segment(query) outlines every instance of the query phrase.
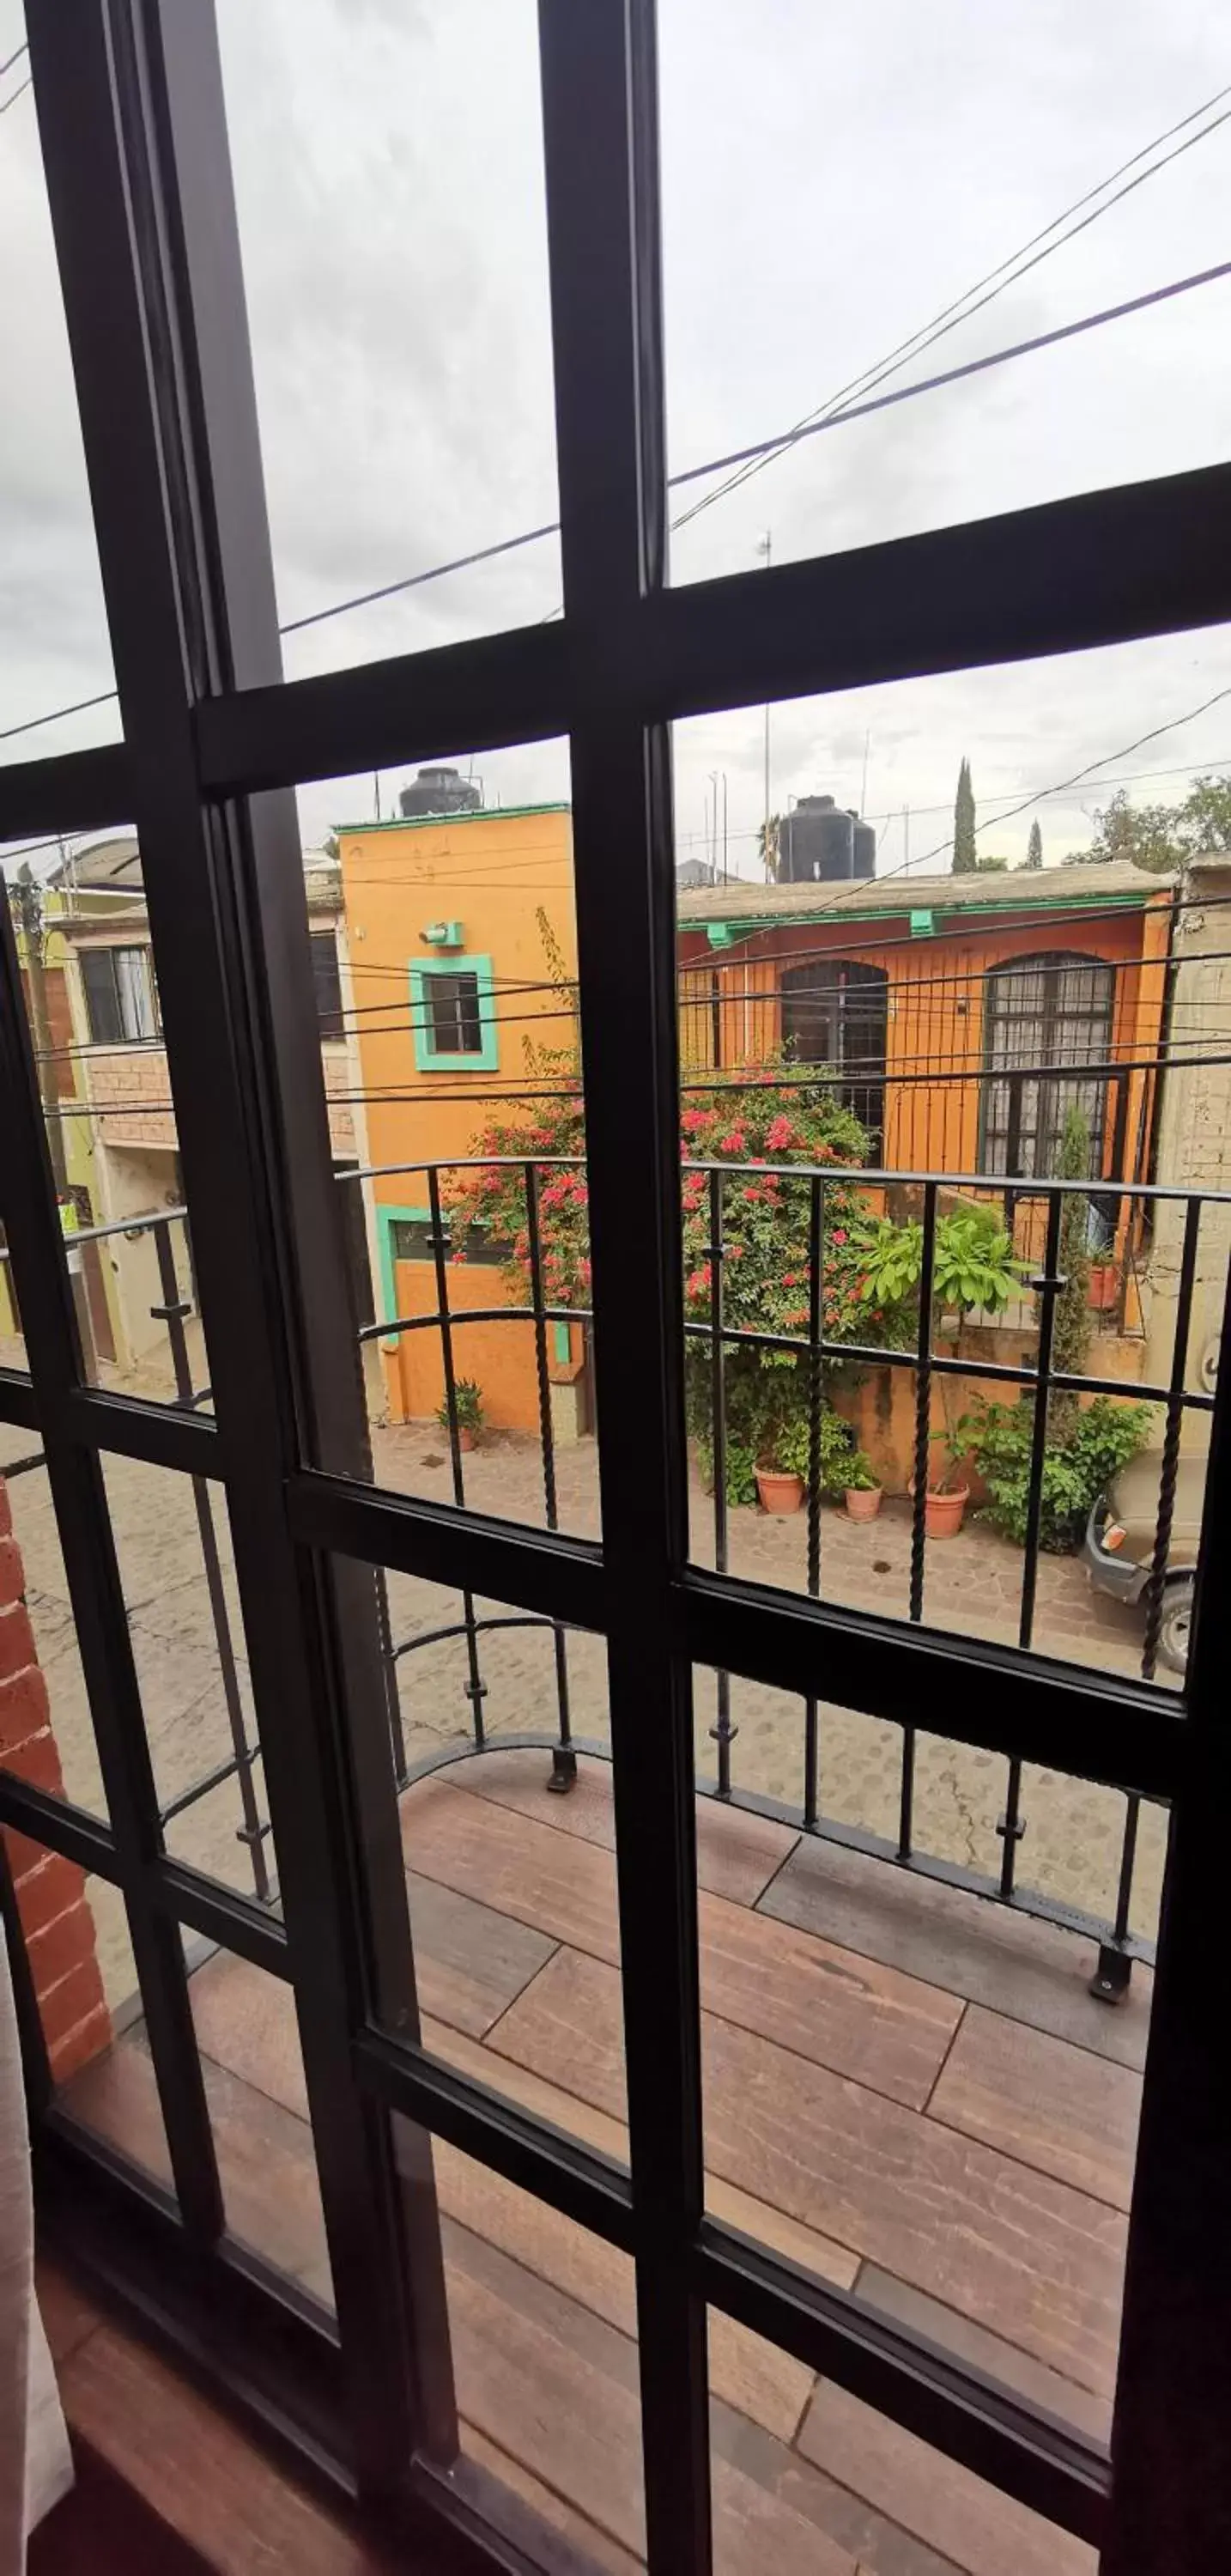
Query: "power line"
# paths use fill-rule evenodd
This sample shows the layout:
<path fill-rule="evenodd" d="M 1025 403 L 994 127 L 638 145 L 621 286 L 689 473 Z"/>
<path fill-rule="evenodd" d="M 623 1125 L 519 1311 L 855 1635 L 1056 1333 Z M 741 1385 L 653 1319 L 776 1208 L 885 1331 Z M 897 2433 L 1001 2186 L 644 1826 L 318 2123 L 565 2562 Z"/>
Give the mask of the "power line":
<path fill-rule="evenodd" d="M 1129 757 L 1138 749 L 1185 724 L 1193 721 L 1213 707 L 1231 698 L 1231 685 L 1215 693 L 1193 709 L 1148 731 L 1117 751 L 1090 762 L 1068 777 L 1043 790 L 1035 790 L 994 817 L 989 825 L 976 825 L 977 830 L 996 829 L 1005 821 L 1027 810 L 1043 797 L 1058 794 L 1080 783 L 1112 761 Z M 918 857 L 906 860 L 870 881 L 855 881 L 834 898 L 834 909 L 868 882 L 880 885 L 949 851 L 952 846 L 952 835 Z"/>
<path fill-rule="evenodd" d="M 7 112 L 32 85 L 32 76 L 28 74 L 15 90 L 0 105 L 0 116 Z"/>
<path fill-rule="evenodd" d="M 809 418 L 792 429 L 668 477 L 667 490 L 675 490 L 742 461 L 753 471 L 811 437 L 1086 333 L 1231 275 L 1231 262 L 1224 262 L 1094 313 L 874 399 Z M 448 560 L 279 625 L 279 635 L 286 636 L 472 568 L 560 533 L 557 520 Z M 0 743 L 115 701 L 118 692 L 110 690 L 0 730 Z M 746 477 L 740 473 L 671 523 L 676 532 Z M 879 383 L 891 369 L 887 364 L 880 372 L 864 371 Z M 1212 125 L 1190 141 L 1195 142 L 1214 129 Z"/>
<path fill-rule="evenodd" d="M 6 60 L 0 64 L 0 78 L 4 77 L 28 50 L 28 42 L 24 40 Z"/>
<path fill-rule="evenodd" d="M 1198 108 L 1142 148 L 1013 253 L 881 360 L 845 385 L 823 405 L 803 416 L 774 452 L 783 452 L 809 431 L 811 425 L 871 379 L 878 382 L 969 319 L 1148 180 L 1226 121 L 1229 109 L 1106 199 L 1056 242 L 1047 239 L 1100 196 L 1136 164 L 1231 95 L 1231 83 Z M 754 453 L 746 467 L 674 524 L 681 526 L 761 469 L 761 458 Z"/>

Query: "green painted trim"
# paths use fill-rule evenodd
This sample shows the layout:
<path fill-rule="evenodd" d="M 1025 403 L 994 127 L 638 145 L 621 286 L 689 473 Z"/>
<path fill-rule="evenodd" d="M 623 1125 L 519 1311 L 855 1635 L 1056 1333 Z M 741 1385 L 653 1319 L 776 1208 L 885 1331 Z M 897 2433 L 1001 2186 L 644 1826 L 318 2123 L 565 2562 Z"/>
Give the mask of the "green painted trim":
<path fill-rule="evenodd" d="M 930 908 L 911 909 L 909 918 L 911 937 L 933 935 L 935 928 L 935 912 Z"/>
<path fill-rule="evenodd" d="M 330 827 L 335 834 L 383 833 L 476 823 L 548 813 L 571 813 L 571 802 L 566 800 L 551 801 L 506 807 L 465 809 L 460 812 L 337 823 Z"/>
<path fill-rule="evenodd" d="M 447 958 L 420 959 L 410 963 L 411 1023 L 416 1069 L 421 1072 L 494 1071 L 498 1069 L 498 1034 L 495 1009 L 492 957 L 455 952 Z M 479 1049 L 466 1052 L 437 1052 L 432 1043 L 430 1018 L 427 1005 L 427 979 L 433 976 L 456 975 L 460 972 L 472 972 L 477 980 L 479 1021 L 483 1041 Z"/>
<path fill-rule="evenodd" d="M 571 1337 L 570 1328 L 567 1323 L 557 1321 L 554 1326 L 554 1353 L 557 1364 L 566 1365 L 571 1361 Z"/>
<path fill-rule="evenodd" d="M 430 1223 L 431 1213 L 429 1206 L 395 1206 L 377 1202 L 375 1209 L 378 1265 L 382 1306 L 381 1321 L 387 1324 L 396 1320 L 395 1269 L 392 1242 L 392 1229 L 396 1222 Z M 397 1351 L 398 1336 L 382 1336 L 382 1348 Z"/>
<path fill-rule="evenodd" d="M 861 907 L 846 903 L 769 912 L 752 916 L 724 916 L 717 922 L 679 912 L 678 932 L 704 935 L 712 947 L 800 924 L 846 923 L 853 921 L 890 921 L 906 917 L 912 908 L 905 899 L 902 904 Z M 1045 899 L 1001 894 L 984 902 L 966 903 L 933 899 L 932 907 L 939 917 L 976 921 L 983 915 L 1011 909 L 1026 914 L 1041 909 L 1067 910 L 1075 913 L 1090 909 L 1134 914 L 1147 908 L 1157 888 L 1138 896 L 1127 892 L 1068 894 Z M 712 935 L 719 928 L 727 935 L 718 943 Z"/>

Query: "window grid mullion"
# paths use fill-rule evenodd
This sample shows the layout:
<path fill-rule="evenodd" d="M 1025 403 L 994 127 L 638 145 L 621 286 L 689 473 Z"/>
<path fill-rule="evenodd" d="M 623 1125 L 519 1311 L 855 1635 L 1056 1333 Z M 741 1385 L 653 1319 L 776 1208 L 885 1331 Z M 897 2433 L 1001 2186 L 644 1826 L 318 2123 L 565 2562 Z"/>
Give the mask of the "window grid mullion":
<path fill-rule="evenodd" d="M 691 1676 L 674 1631 L 671 1584 L 685 1554 L 672 816 L 668 735 L 622 709 L 615 674 L 628 664 L 641 605 L 663 582 L 666 520 L 658 218 L 655 28 L 653 0 L 540 0 L 540 21 L 564 596 L 579 702 L 572 729 L 575 891 L 594 1292 L 613 1780 L 636 2269 L 648 2564 L 652 2576 L 709 2576 L 711 2531 L 705 2307 L 692 2276 L 692 2250 L 704 2215 Z"/>

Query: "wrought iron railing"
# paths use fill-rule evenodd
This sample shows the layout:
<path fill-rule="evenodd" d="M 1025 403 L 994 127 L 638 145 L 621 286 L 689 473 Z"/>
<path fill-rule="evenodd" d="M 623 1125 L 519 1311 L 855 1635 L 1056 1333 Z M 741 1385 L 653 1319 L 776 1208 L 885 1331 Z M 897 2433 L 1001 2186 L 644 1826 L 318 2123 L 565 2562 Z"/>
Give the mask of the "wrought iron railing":
<path fill-rule="evenodd" d="M 907 1621 L 924 1621 L 928 1576 L 926 1513 L 933 1385 L 952 1377 L 1027 1396 L 1032 1414 L 1017 1645 L 1034 1649 L 1049 1408 L 1055 1396 L 1132 1398 L 1159 1406 L 1162 1416 L 1158 1501 L 1142 1631 L 1141 1674 L 1154 1680 L 1170 1565 L 1181 1437 L 1186 1417 L 1212 1411 L 1213 1394 L 1186 1384 L 1203 1209 L 1225 1195 L 1136 1186 L 1122 1193 L 1138 1227 L 1156 1226 L 1163 1208 L 1178 1212 L 1170 1367 L 1158 1383 L 1064 1370 L 1052 1364 L 1065 1195 L 1090 1193 L 1088 1182 L 992 1181 L 983 1176 L 688 1161 L 683 1170 L 702 1176 L 712 1288 L 707 1316 L 683 1322 L 690 1345 L 708 1358 L 713 1564 L 720 1575 L 730 1570 L 731 1520 L 727 1494 L 727 1358 L 741 1346 L 791 1357 L 804 1373 L 809 1472 L 806 1479 L 804 1590 L 821 1599 L 825 1549 L 820 1461 L 827 1374 L 833 1365 L 914 1373 L 914 1393 Z M 592 1309 L 547 1297 L 541 1201 L 544 1174 L 584 1168 L 578 1157 L 474 1158 L 339 1174 L 343 1188 L 414 1171 L 424 1182 L 429 1218 L 424 1244 L 436 1301 L 424 1312 L 386 1315 L 359 1330 L 360 1343 L 437 1334 L 444 1389 L 442 1412 L 454 1504 L 467 1505 L 467 1469 L 458 1396 L 457 1336 L 476 1324 L 531 1325 L 544 1519 L 549 1531 L 561 1525 L 547 1332 L 559 1323 L 591 1332 Z M 901 1722 L 895 1836 L 825 1814 L 822 1790 L 823 1703 L 819 1693 L 803 1700 L 803 1796 L 795 1805 L 763 1795 L 738 1779 L 730 1675 L 715 1674 L 714 1776 L 698 1781 L 700 1793 L 775 1817 L 808 1833 L 1063 1926 L 1096 1946 L 1093 1991 L 1112 2001 L 1125 1993 L 1133 1959 L 1153 1959 L 1153 1941 L 1132 1922 L 1141 1797 L 1126 1788 L 1114 1910 L 1105 1917 L 1022 1883 L 1017 1860 L 1025 1827 L 1022 1762 L 1007 1760 L 999 1870 L 993 1874 L 920 1848 L 916 1828 L 916 1737 L 939 1731 Z M 551 1634 L 555 1706 L 551 1729 L 498 1730 L 502 1748 L 533 1747 L 551 1755 L 546 1787 L 567 1794 L 576 1780 L 578 1751 L 606 1758 L 602 1740 L 575 1736 L 567 1622 L 525 1613 L 484 1613 L 466 1589 L 459 1618 L 400 1638 L 394 1635 L 385 1576 L 377 1572 L 374 1590 L 398 1789 L 491 1745 L 483 1644 L 501 1631 L 543 1628 Z M 937 1347 L 932 1289 L 941 1200 L 971 1198 L 995 1198 L 1009 1231 L 1042 1251 L 1023 1283 L 1034 1316 L 1035 1355 L 1017 1360 Z M 908 1347 L 838 1338 L 825 1334 L 823 1285 L 827 1190 L 892 1191 L 921 1225 L 917 1331 Z M 807 1194 L 807 1325 L 789 1332 L 732 1322 L 724 1298 L 729 1191 L 767 1174 Z M 193 1498 L 231 1741 L 230 1754 L 161 1808 L 164 1827 L 233 1777 L 242 1803 L 237 1837 L 248 1851 L 257 1899 L 277 1902 L 256 1778 L 261 1754 L 246 1724 L 208 1480 L 192 1477 Z M 449 1299 L 454 1222 L 441 1179 L 494 1168 L 520 1174 L 524 1214 L 524 1297 L 462 1307 Z M 464 1652 L 465 1739 L 409 1762 L 398 1677 L 413 1653 L 455 1640 Z M 88 1239 L 149 1234 L 155 1243 L 160 1293 L 149 1313 L 166 1326 L 176 1407 L 197 1411 L 210 1392 L 194 1386 L 186 1326 L 196 1309 L 178 1274 L 171 1229 L 187 1226 L 186 1210 L 177 1208 L 89 1230 Z"/>
<path fill-rule="evenodd" d="M 1163 1416 L 1158 1505 L 1145 1605 L 1140 1669 L 1154 1680 L 1169 1565 L 1181 1433 L 1186 1416 L 1211 1412 L 1213 1395 L 1186 1385 L 1201 1216 L 1212 1195 L 1137 1185 L 1121 1193 L 1140 1226 L 1156 1222 L 1161 1207 L 1182 1209 L 1170 1368 L 1164 1383 L 1127 1379 L 1053 1366 L 1062 1212 L 1066 1196 L 1090 1196 L 1090 1182 L 994 1180 L 981 1175 L 806 1169 L 796 1165 L 687 1162 L 683 1169 L 705 1176 L 713 1289 L 706 1320 L 684 1320 L 685 1335 L 709 1353 L 713 1466 L 711 1507 L 715 1568 L 729 1568 L 730 1519 L 726 1487 L 726 1354 L 741 1345 L 790 1355 L 807 1375 L 808 1455 L 805 1590 L 821 1598 L 823 1516 L 819 1467 L 826 1372 L 832 1363 L 912 1371 L 915 1384 L 908 1621 L 924 1620 L 927 1573 L 926 1513 L 933 1385 L 947 1376 L 1026 1394 L 1033 1407 L 1017 1644 L 1023 1652 L 1034 1648 L 1048 1412 L 1054 1396 L 1126 1398 L 1159 1406 Z M 443 1411 L 455 1503 L 467 1503 L 465 1454 L 460 1441 L 455 1336 L 469 1324 L 528 1321 L 533 1325 L 539 1389 L 539 1436 L 547 1526 L 557 1528 L 556 1467 L 546 1356 L 548 1324 L 592 1325 L 591 1308 L 550 1302 L 545 1295 L 539 1176 L 549 1169 L 582 1169 L 577 1157 L 505 1158 L 399 1167 L 426 1177 L 436 1304 L 429 1312 L 392 1315 L 366 1328 L 365 1338 L 390 1340 L 426 1331 L 439 1333 L 445 1395 Z M 1063 1902 L 1019 1879 L 1018 1852 L 1025 1830 L 1022 1763 L 1007 1761 L 999 1872 L 991 1874 L 920 1849 L 916 1833 L 916 1750 L 918 1726 L 901 1724 L 898 1829 L 893 1839 L 824 1814 L 821 1793 L 821 1698 L 803 1703 L 803 1797 L 795 1807 L 741 1785 L 734 1772 L 730 1676 L 715 1674 L 715 1776 L 698 1784 L 702 1793 L 776 1817 L 808 1832 L 1057 1924 L 1091 1941 L 1098 1954 L 1091 1990 L 1109 2001 L 1124 1995 L 1134 1959 L 1153 1960 L 1154 1943 L 1131 1925 L 1141 1799 L 1127 1788 L 1114 1909 L 1108 1916 Z M 1042 1256 L 1023 1283 L 1035 1316 L 1036 1355 L 1018 1361 L 934 1348 L 932 1282 L 941 1199 L 967 1199 L 997 1200 L 1009 1232 L 1030 1233 L 1029 1210 L 1042 1211 Z M 835 1186 L 884 1194 L 888 1187 L 915 1200 L 922 1232 L 917 1334 L 910 1348 L 826 1338 L 821 1289 L 826 1190 Z M 808 1324 L 801 1331 L 775 1332 L 730 1323 L 723 1308 L 727 1191 L 760 1174 L 805 1185 L 808 1197 Z M 554 1733 L 499 1730 L 502 1747 L 539 1747 L 551 1754 L 550 1788 L 568 1790 L 580 1751 L 606 1757 L 604 1743 L 575 1737 L 569 1696 L 567 1626 L 551 1619 L 484 1617 L 465 1593 L 459 1622 L 395 1641 L 382 1592 L 381 1618 L 391 1672 L 416 1650 L 455 1637 L 465 1641 L 470 1738 L 407 1764 L 396 1684 L 391 1695 L 391 1726 L 400 1787 L 486 1748 L 490 1741 L 481 1640 L 500 1628 L 541 1626 L 553 1632 L 558 1720 Z M 452 1226 L 441 1200 L 441 1175 L 496 1167 L 522 1170 L 528 1299 L 459 1310 L 448 1297 Z M 351 1186 L 377 1177 L 357 1171 L 344 1177 Z"/>

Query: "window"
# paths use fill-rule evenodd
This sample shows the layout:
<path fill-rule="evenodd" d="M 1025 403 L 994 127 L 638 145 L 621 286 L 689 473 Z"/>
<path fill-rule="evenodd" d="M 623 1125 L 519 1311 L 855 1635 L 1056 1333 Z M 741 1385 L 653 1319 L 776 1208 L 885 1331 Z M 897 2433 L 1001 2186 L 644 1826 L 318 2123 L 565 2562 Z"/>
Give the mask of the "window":
<path fill-rule="evenodd" d="M 1182 1352 L 1160 1412 L 1163 1491 L 1174 1487 L 1185 1409 L 1214 1409 L 1205 1540 L 1183 1694 L 985 1643 L 957 1625 L 921 1636 L 932 1300 L 898 1356 L 919 1373 L 910 1608 L 787 1602 L 750 1555 L 690 1561 L 687 1518 L 669 726 L 784 695 L 1195 631 L 1231 617 L 1231 466 L 1161 478 L 729 579 L 668 590 L 653 0 L 539 0 L 558 420 L 563 618 L 283 686 L 213 12 L 81 0 L 66 49 L 55 0 L 26 0 L 31 67 L 105 579 L 125 742 L 0 766 L 0 842 L 131 814 L 147 858 L 215 1411 L 174 1414 L 83 1383 L 8 912 L 0 906 L 0 1202 L 26 1327 L 30 1384 L 0 1371 L 0 1420 L 42 1444 L 96 1728 L 107 1821 L 0 1760 L 41 2213 L 265 2416 L 309 2437 L 386 2530 L 403 2503 L 408 2550 L 481 2568 L 559 2558 L 575 2530 L 561 2500 L 558 2390 L 581 2390 L 578 2440 L 604 2485 L 595 2507 L 603 2563 L 653 2576 L 780 2564 L 1023 2566 L 1025 2550 L 989 2540 L 950 2466 L 1059 2526 L 1031 2563 L 1120 2575 L 1224 2565 L 1231 2521 L 1231 2087 L 1219 2078 L 1215 2031 L 1224 1943 L 1227 1586 L 1210 1579 L 1231 1542 L 1226 1370 L 1214 1398 L 1195 1395 Z M 540 1526 L 504 1518 L 508 1453 L 494 1440 L 467 1494 L 460 1437 L 434 1499 L 379 1490 L 309 1004 L 293 789 L 332 748 L 354 777 L 462 746 L 569 734 L 604 1493 L 601 1538 L 563 1536 L 546 1475 Z M 1079 2078 L 1085 2196 L 1047 2161 L 1045 2097 L 997 2053 L 1013 1994 L 1035 2064 L 1056 2066 L 1047 2017 L 1105 2001 L 1056 1975 L 1052 1938 L 974 1973 L 933 1888 L 931 1952 L 897 1957 L 899 1894 L 915 1886 L 911 1789 L 929 1737 L 949 1735 L 1010 1765 L 997 1882 L 1012 1899 L 1022 1773 L 1061 1764 L 1141 1808 L 1171 1806 L 1159 1973 L 1144 2081 L 1118 2357 L 1102 2257 L 1125 2241 L 1120 2068 Z M 183 1789 L 160 1806 L 101 1462 L 142 1462 L 224 1496 L 257 1736 L 237 1688 L 218 1705 L 220 1761 L 192 1793 L 227 1789 L 259 1757 L 270 1819 L 270 1902 L 184 1864 L 164 1836 Z M 801 1702 L 807 1828 L 837 1711 L 901 1732 L 902 1798 L 875 1856 L 785 1824 L 776 1794 L 719 1850 L 733 1805 L 695 1796 L 693 1672 Z M 81 2093 L 65 2104 L 64 2048 L 83 2021 L 35 2013 L 51 1898 L 72 1915 L 74 1872 L 105 1882 L 140 1984 L 139 2089 L 90 2087 L 93 2104 L 136 2100 L 131 2130 L 91 2150 Z M 989 991 L 989 1086 L 1018 1099 L 1014 1150 L 1045 1162 L 1052 1065 L 1100 1081 L 1107 969 L 1071 958 L 1027 961 Z M 475 1738 L 505 1724 L 472 1651 L 479 1625 L 512 1659 L 542 1648 L 560 1760 L 522 1792 L 429 1780 L 408 1851 L 399 1832 L 400 1747 L 435 1773 L 455 1757 L 431 1658 L 460 1633 Z M 484 1071 L 497 1060 L 490 958 L 409 967 L 416 1062 Z M 812 1044 L 836 1047 L 842 1084 L 882 1079 L 868 986 L 810 987 Z M 1031 2346 L 1006 2398 L 977 2278 L 946 2344 L 956 2272 L 993 2240 Z M 570 1788 L 587 1740 L 571 1737 L 567 1683 L 593 1659 L 609 1697 L 610 1812 Z M 154 1032 L 144 951 L 95 952 L 96 1042 Z M 915 2489 L 899 2533 L 849 2507 L 855 2451 L 885 2465 L 874 2409 Z M 478 2236 L 470 2171 L 505 2211 L 529 2193 L 553 2279 Z M 238 2057 L 219 2058 L 228 1953 L 249 1973 L 224 2032 L 248 2045 L 254 2126 L 225 2166 Z M 1059 2337 L 1083 2393 L 1116 2400 L 1114 2456 L 1051 2399 Z M 389 1665 L 408 1636 L 425 1649 L 417 1742 L 407 1746 Z M 549 1429 L 560 1405 L 539 1297 L 509 1327 L 530 1347 Z M 784 1999 L 772 2057 L 746 2046 L 749 1998 Z M 882 1870 L 885 1952 L 866 1939 L 866 1887 L 842 1857 Z M 515 2412 L 493 2421 L 467 2400 L 475 2356 Z M 106 2004 L 49 1980 L 42 2000 L 106 2027 Z M 519 2475 L 513 2545 L 495 2531 L 501 2460 Z M 488 2474 L 458 2475 L 459 2419 L 483 2430 Z M 872 2021 L 893 2053 L 892 2081 L 861 2084 Z M 1030 1511 L 1038 1525 L 1047 1379 L 1039 1372 Z M 1189 1191 L 1180 1301 L 1195 1276 L 1198 1193 Z M 1010 2200 L 986 2137 L 1005 2134 L 1021 2185 Z M 841 2538 L 815 2543 L 795 2515 L 810 2498 Z M 712 1380 L 724 1384 L 720 1298 L 709 1294 Z M 166 2135 L 157 2191 L 140 2170 L 140 2139 Z M 702 2149 L 719 2137 L 721 2194 L 706 2201 Z M 455 1112 L 448 1151 L 466 1158 L 472 1101 Z M 713 2313 L 714 2440 L 707 2426 L 707 2309 Z M 942 2213 L 934 2261 L 917 2260 L 923 2219 Z M 923 1245 L 935 1243 L 939 1180 L 924 1201 Z M 839 1968 L 835 1921 L 868 1971 Z M 749 2220 L 782 2190 L 772 2239 Z M 733 2421 L 754 2378 L 761 2419 Z"/>
<path fill-rule="evenodd" d="M 883 1131 L 888 979 L 885 970 L 855 961 L 835 959 L 783 969 L 780 986 L 782 1045 L 800 1061 L 824 1065 L 860 1078 L 842 1083 L 836 1096 L 865 1125 L 878 1152 Z"/>
<path fill-rule="evenodd" d="M 475 958 L 462 968 L 433 961 L 413 964 L 410 968 L 412 1024 L 416 1066 L 422 1071 L 441 1065 L 494 1071 L 499 1059 L 490 958 Z"/>
<path fill-rule="evenodd" d="M 1114 978 L 1113 968 L 1099 961 L 1058 951 L 1044 953 L 991 971 L 986 979 L 985 1052 L 980 1169 L 1008 1176 L 1041 1178 L 1055 1175 L 1066 1118 L 1074 1106 L 1086 1117 L 1091 1139 L 1090 1172 L 1096 1176 L 1102 1169 L 1107 1097 L 1107 1075 L 1074 1078 L 1061 1068 L 1106 1065 L 1111 1049 Z"/>
<path fill-rule="evenodd" d="M 502 1268 L 510 1259 L 510 1246 L 494 1239 L 483 1225 L 473 1224 L 451 1232 L 450 1251 L 454 1259 L 463 1259 L 468 1264 Z M 394 1261 L 435 1261 L 435 1240 L 430 1221 L 426 1216 L 421 1219 L 393 1219 L 390 1228 L 392 1257 Z"/>
<path fill-rule="evenodd" d="M 339 964 L 335 931 L 313 932 L 310 937 L 313 977 L 320 1036 L 323 1041 L 338 1041 L 344 1036 Z"/>
<path fill-rule="evenodd" d="M 82 949 L 81 969 L 91 1041 L 98 1045 L 130 1043 L 153 1038 L 158 1034 L 158 1018 L 150 950 L 143 946 L 115 947 Z"/>

